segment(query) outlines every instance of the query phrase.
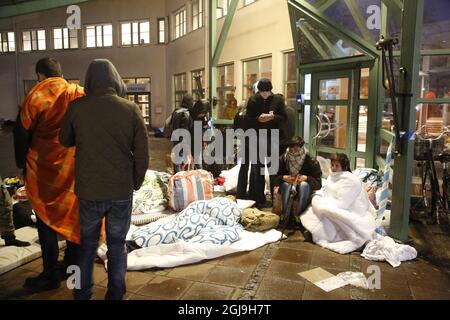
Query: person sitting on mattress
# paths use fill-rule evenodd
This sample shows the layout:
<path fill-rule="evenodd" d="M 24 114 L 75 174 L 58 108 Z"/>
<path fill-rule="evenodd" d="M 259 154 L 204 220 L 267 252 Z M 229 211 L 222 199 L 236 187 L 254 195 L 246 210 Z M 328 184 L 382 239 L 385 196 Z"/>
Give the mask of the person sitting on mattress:
<path fill-rule="evenodd" d="M 308 209 L 301 217 L 301 221 L 304 227 L 311 233 L 313 241 L 321 246 L 342 254 L 348 253 L 356 250 L 362 247 L 367 241 L 371 239 L 376 227 L 374 216 L 375 210 L 369 201 L 368 196 L 359 178 L 350 172 L 350 162 L 348 158 L 345 154 L 339 153 L 331 157 L 331 172 L 327 180 L 326 186 L 314 195 L 312 201 L 312 205 Z"/>

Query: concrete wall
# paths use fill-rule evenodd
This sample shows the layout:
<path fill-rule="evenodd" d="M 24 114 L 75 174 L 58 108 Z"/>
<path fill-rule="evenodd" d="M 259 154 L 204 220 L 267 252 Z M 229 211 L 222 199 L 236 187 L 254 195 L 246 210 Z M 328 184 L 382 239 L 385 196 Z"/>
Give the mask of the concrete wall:
<path fill-rule="evenodd" d="M 173 75 L 186 72 L 187 78 L 187 90 L 191 92 L 192 86 L 191 71 L 204 68 L 206 64 L 207 13 L 205 4 L 205 26 L 192 32 L 191 13 L 191 0 L 92 0 L 80 5 L 82 26 L 89 24 L 106 23 L 113 23 L 113 48 L 84 49 L 84 27 L 79 32 L 79 49 L 69 50 L 52 50 L 52 42 L 51 31 L 52 27 L 65 26 L 67 17 L 66 7 L 0 20 L 0 31 L 16 31 L 16 44 L 19 48 L 16 53 L 0 54 L 0 89 L 1 95 L 0 118 L 15 119 L 17 112 L 17 105 L 22 103 L 24 98 L 24 80 L 33 80 L 37 77 L 34 72 L 34 65 L 41 57 L 52 56 L 59 60 L 63 68 L 64 76 L 69 79 L 80 79 L 82 83 L 86 69 L 92 59 L 99 58 L 108 58 L 113 62 L 123 77 L 150 77 L 152 98 L 152 126 L 162 127 L 166 118 L 174 107 Z M 219 63 L 234 62 L 236 95 L 239 102 L 242 98 L 243 60 L 265 55 L 272 55 L 272 73 L 275 92 L 283 92 L 283 57 L 282 52 L 293 48 L 286 0 L 260 0 L 244 8 L 240 1 Z M 157 45 L 157 18 L 170 16 L 184 5 L 187 9 L 187 35 L 164 45 Z M 119 47 L 120 35 L 120 21 L 134 20 L 150 19 L 151 36 L 150 45 L 144 47 L 124 48 Z M 21 53 L 21 30 L 33 29 L 45 28 L 47 32 L 47 50 L 42 52 Z M 224 18 L 218 20 L 218 32 L 220 31 Z M 172 32 L 174 24 L 171 20 L 168 32 Z M 16 61 L 18 80 L 16 76 Z M 159 108 L 162 112 L 156 113 Z"/>

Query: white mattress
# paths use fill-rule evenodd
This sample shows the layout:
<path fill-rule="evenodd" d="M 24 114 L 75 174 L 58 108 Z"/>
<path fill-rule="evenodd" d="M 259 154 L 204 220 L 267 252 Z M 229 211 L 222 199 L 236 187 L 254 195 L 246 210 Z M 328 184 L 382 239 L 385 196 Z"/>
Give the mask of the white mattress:
<path fill-rule="evenodd" d="M 25 228 L 17 229 L 15 233 L 18 240 L 31 242 L 31 246 L 25 247 L 5 246 L 5 243 L 3 239 L 0 239 L 0 275 L 5 273 L 11 270 L 27 263 L 40 257 L 41 257 L 41 249 L 40 245 L 38 241 L 38 233 L 36 227 L 23 227 Z M 65 246 L 65 241 L 60 241 L 59 244 L 60 249 Z"/>

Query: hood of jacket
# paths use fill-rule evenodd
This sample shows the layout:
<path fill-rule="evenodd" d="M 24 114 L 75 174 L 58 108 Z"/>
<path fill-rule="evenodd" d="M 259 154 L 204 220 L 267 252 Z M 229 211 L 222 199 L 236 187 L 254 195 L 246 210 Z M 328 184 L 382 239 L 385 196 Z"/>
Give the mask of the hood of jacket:
<path fill-rule="evenodd" d="M 87 71 L 85 79 L 85 91 L 87 95 L 100 95 L 108 93 L 114 93 L 121 97 L 125 97 L 127 92 L 127 88 L 120 75 L 113 64 L 109 60 L 105 59 L 94 59 L 90 64 Z"/>

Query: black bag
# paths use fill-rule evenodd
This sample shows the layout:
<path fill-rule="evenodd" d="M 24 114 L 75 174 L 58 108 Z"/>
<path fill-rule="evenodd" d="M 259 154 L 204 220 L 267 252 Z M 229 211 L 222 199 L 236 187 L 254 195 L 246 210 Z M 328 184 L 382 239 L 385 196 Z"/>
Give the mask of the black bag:
<path fill-rule="evenodd" d="M 13 205 L 13 222 L 16 229 L 23 228 L 21 227 L 31 226 L 35 225 L 35 224 L 31 218 L 33 214 L 31 205 L 29 201 L 21 201 Z"/>
<path fill-rule="evenodd" d="M 184 117 L 189 118 L 190 116 L 189 110 L 186 108 L 180 108 L 175 110 L 174 110 L 172 114 L 166 119 L 163 134 L 164 137 L 170 139 L 174 130 L 180 128 L 181 119 Z"/>

